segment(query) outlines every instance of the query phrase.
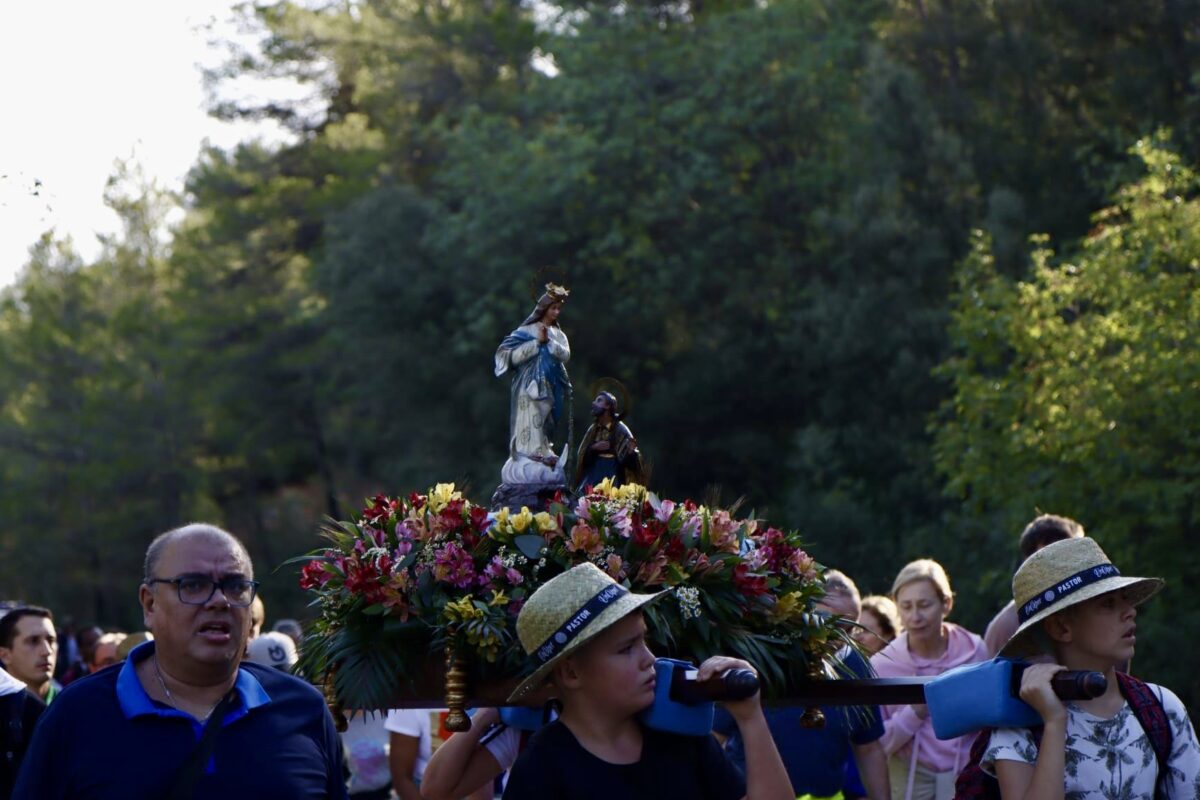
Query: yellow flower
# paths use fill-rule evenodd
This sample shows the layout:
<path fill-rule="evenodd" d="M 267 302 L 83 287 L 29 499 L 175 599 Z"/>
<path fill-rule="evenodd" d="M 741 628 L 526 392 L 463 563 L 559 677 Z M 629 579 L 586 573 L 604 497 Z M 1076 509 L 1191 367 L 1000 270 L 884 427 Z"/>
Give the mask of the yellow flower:
<path fill-rule="evenodd" d="M 453 500 L 457 500 L 461 499 L 461 493 L 457 492 L 454 483 L 439 483 L 429 492 L 428 499 L 428 504 L 431 512 L 435 513 L 439 513 Z"/>
<path fill-rule="evenodd" d="M 511 523 L 514 530 L 518 533 L 523 533 L 534 520 L 534 516 L 526 506 L 522 506 L 520 513 L 511 518 Z"/>
<path fill-rule="evenodd" d="M 533 516 L 540 532 L 547 532 L 555 530 L 557 526 L 556 520 L 547 512 L 540 512 Z"/>
<path fill-rule="evenodd" d="M 492 596 L 487 603 L 491 606 L 507 605 L 510 601 L 503 591 L 499 589 L 494 589 Z"/>
<path fill-rule="evenodd" d="M 779 597 L 772 611 L 773 615 L 782 620 L 786 620 L 792 617 L 799 612 L 803 611 L 803 605 L 801 602 L 801 595 L 799 591 L 794 591 L 783 596 Z"/>
<path fill-rule="evenodd" d="M 611 478 L 607 477 L 594 487 L 593 488 L 592 494 L 601 495 L 610 499 L 613 497 L 614 489 Z"/>
<path fill-rule="evenodd" d="M 632 501 L 640 504 L 644 497 L 646 491 L 644 487 L 635 483 L 627 483 L 616 489 L 613 495 L 618 501 Z"/>
<path fill-rule="evenodd" d="M 484 612 L 475 606 L 471 597 L 463 597 L 456 601 L 447 602 L 444 608 L 444 614 L 449 621 L 461 623 L 469 621 L 473 619 L 478 619 L 484 617 Z"/>

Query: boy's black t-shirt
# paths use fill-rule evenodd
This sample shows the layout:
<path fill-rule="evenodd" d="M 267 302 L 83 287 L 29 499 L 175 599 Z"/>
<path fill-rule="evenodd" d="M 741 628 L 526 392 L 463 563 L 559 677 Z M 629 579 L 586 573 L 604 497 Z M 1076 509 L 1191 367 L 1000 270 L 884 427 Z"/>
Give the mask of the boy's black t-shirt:
<path fill-rule="evenodd" d="M 568 800 L 675 800 L 738 800 L 746 795 L 744 778 L 738 769 L 729 762 L 712 736 L 684 736 L 645 729 L 641 760 L 632 764 L 613 764 L 600 759 L 583 748 L 565 725 L 556 720 L 536 733 L 514 765 L 503 796 L 504 800 L 543 800 L 549 798 Z"/>

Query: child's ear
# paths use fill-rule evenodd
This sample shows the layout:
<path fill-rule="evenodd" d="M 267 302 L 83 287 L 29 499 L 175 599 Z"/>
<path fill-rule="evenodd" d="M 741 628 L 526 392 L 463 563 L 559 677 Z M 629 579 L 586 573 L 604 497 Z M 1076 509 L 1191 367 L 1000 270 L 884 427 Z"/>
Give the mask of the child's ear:
<path fill-rule="evenodd" d="M 580 666 L 577 660 L 572 656 L 567 656 L 562 658 L 553 671 L 554 681 L 557 686 L 567 689 L 578 689 L 582 683 Z"/>
<path fill-rule="evenodd" d="M 1063 644 L 1071 643 L 1072 635 L 1067 615 L 1060 613 L 1056 613 L 1045 619 L 1042 623 L 1043 629 L 1052 642 Z"/>

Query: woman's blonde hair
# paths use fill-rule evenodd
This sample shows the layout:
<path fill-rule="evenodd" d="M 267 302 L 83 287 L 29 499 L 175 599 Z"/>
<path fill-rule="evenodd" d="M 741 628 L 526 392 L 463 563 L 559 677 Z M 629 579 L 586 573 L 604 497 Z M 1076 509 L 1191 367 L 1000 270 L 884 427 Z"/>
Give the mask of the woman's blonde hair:
<path fill-rule="evenodd" d="M 886 641 L 890 641 L 896 637 L 904 630 L 897 607 L 892 598 L 881 595 L 870 595 L 861 599 L 861 610 L 873 612 L 886 629 L 874 632 Z"/>
<path fill-rule="evenodd" d="M 900 589 L 909 584 L 919 580 L 928 580 L 934 587 L 943 601 L 948 602 L 954 598 L 946 571 L 939 563 L 931 559 L 919 559 L 909 563 L 901 569 L 892 586 L 890 593 L 891 598 L 895 600 Z"/>

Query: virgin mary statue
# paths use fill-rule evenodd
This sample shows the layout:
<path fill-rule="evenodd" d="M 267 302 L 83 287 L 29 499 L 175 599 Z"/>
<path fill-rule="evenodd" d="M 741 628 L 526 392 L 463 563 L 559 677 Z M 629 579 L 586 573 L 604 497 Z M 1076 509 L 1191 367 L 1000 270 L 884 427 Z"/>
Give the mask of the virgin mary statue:
<path fill-rule="evenodd" d="M 547 485 L 566 485 L 565 464 L 569 447 L 563 447 L 560 455 L 555 454 L 552 441 L 557 424 L 564 414 L 570 414 L 570 384 L 565 364 L 570 358 L 569 340 L 559 326 L 558 317 L 570 291 L 554 284 L 547 284 L 545 292 L 525 321 L 502 341 L 495 355 L 495 375 L 499 377 L 511 370 L 513 374 L 510 399 L 509 455 L 502 469 L 502 482 L 511 486 L 534 484 Z"/>

